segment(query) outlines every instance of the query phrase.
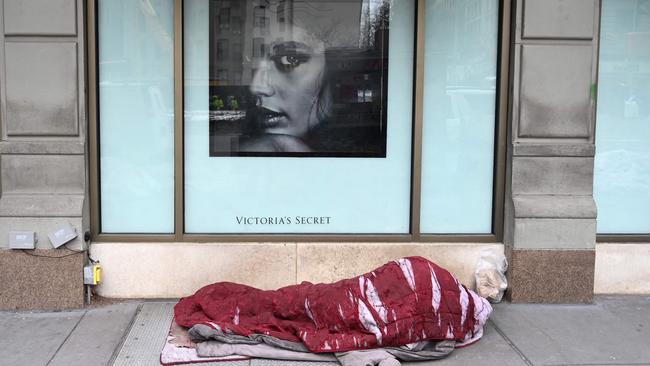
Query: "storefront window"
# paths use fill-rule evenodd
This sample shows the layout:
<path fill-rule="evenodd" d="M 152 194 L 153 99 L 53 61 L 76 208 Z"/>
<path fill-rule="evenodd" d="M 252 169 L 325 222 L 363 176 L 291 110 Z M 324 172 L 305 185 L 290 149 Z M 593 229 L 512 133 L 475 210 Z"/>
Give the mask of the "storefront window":
<path fill-rule="evenodd" d="M 197 235 L 246 234 L 396 235 L 400 239 L 430 234 L 499 234 L 493 227 L 495 216 L 494 192 L 498 42 L 500 0 L 434 0 L 412 1 L 374 0 L 184 0 L 151 0 L 147 1 L 99 0 L 88 8 L 97 14 L 97 122 L 99 141 L 93 148 L 99 156 L 98 173 L 90 177 L 99 188 L 98 199 L 90 203 L 101 234 L 174 234 L 174 241 Z M 418 29 L 424 30 L 424 63 L 416 62 L 415 46 Z M 416 29 L 417 11 L 424 11 L 425 26 Z M 413 111 L 423 116 L 421 132 Z M 412 181 L 421 170 L 422 181 Z M 174 41 L 174 30 L 183 37 Z M 415 138 L 423 146 L 411 146 Z M 424 80 L 414 80 L 423 72 Z"/>
<path fill-rule="evenodd" d="M 98 5 L 98 56 L 99 84 L 98 89 L 99 105 L 100 165 L 101 229 L 103 233 L 170 233 L 174 231 L 174 131 L 173 126 L 174 116 L 173 43 L 174 39 L 173 20 L 173 0 L 150 0 L 145 2 L 128 0 L 99 0 Z"/>
<path fill-rule="evenodd" d="M 240 10 L 230 9 L 230 14 L 252 23 L 236 33 L 220 30 L 219 34 L 210 33 L 212 19 L 223 11 L 221 1 L 185 1 L 185 227 L 187 233 L 365 233 L 404 234 L 410 231 L 410 210 L 413 54 L 415 9 L 412 1 L 393 2 L 372 0 L 283 2 L 277 3 L 255 0 L 241 1 Z M 242 44 L 230 61 L 214 60 L 210 51 L 224 38 L 230 39 L 230 44 Z M 217 70 L 228 70 L 229 80 L 220 79 Z"/>
<path fill-rule="evenodd" d="M 470 1 L 466 0 L 427 0 L 426 5 L 426 18 L 423 149 L 422 164 L 422 196 L 420 225 L 423 233 L 439 234 L 444 233 L 492 233 L 492 226 L 495 128 L 496 124 L 496 103 L 499 0 Z"/>
<path fill-rule="evenodd" d="M 628 0 L 604 0 L 602 6 L 596 141 L 596 152 L 594 186 L 594 194 L 598 208 L 598 234 L 631 234 L 650 233 L 650 1 Z"/>

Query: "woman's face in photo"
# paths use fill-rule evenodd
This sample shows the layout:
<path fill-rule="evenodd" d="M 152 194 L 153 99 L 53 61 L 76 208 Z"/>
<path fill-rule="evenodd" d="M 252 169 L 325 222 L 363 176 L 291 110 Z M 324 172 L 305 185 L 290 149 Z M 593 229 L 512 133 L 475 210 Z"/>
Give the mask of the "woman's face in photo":
<path fill-rule="evenodd" d="M 293 26 L 292 39 L 272 44 L 266 57 L 259 63 L 250 86 L 250 90 L 257 99 L 259 109 L 258 121 L 265 133 L 289 135 L 297 137 L 303 137 L 314 127 L 320 123 L 317 111 L 318 101 L 325 70 L 324 43 L 309 35 L 303 29 Z"/>

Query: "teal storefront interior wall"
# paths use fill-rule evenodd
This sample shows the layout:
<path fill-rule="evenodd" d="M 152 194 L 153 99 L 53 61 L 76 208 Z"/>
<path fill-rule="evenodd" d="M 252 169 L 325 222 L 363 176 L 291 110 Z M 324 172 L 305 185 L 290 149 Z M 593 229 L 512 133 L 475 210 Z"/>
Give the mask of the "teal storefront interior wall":
<path fill-rule="evenodd" d="M 174 104 L 173 55 L 174 30 L 173 25 L 173 0 L 151 0 L 146 2 L 127 0 L 99 0 L 98 4 L 99 114 L 100 137 L 101 217 L 101 229 L 103 233 L 172 233 L 174 229 Z"/>
<path fill-rule="evenodd" d="M 466 0 L 428 0 L 426 4 L 424 109 L 421 205 L 421 232 L 432 234 L 488 234 L 492 232 L 494 149 L 496 118 L 496 106 L 499 0 L 470 1 Z"/>
<path fill-rule="evenodd" d="M 624 0 L 603 0 L 602 4 L 596 132 L 596 151 L 594 185 L 594 196 L 598 207 L 597 230 L 599 234 L 650 234 L 650 1 Z"/>

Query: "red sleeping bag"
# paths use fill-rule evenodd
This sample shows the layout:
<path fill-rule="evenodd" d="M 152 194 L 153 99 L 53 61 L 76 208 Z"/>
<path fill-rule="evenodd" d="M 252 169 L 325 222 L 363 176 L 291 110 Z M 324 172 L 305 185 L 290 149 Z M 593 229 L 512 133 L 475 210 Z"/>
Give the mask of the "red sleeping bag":
<path fill-rule="evenodd" d="M 222 282 L 202 287 L 194 295 L 181 299 L 174 310 L 176 324 L 189 328 L 197 324 L 204 324 L 226 332 L 247 336 L 253 334 L 265 334 L 284 340 L 304 343 L 311 352 L 339 352 L 381 347 L 398 346 L 425 340 L 455 340 L 462 342 L 474 341 L 481 337 L 483 326 L 492 310 L 488 302 L 463 286 L 446 270 L 421 257 L 408 257 L 388 263 L 367 274 L 329 284 L 314 284 L 306 282 L 271 291 L 266 291 L 235 283 Z"/>

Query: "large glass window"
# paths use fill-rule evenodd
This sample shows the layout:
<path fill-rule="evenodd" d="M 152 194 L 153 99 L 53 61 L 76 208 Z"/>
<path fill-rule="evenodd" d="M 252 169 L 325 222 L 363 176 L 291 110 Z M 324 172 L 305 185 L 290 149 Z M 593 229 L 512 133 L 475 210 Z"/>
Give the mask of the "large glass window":
<path fill-rule="evenodd" d="M 218 34 L 210 33 L 210 20 L 223 11 L 221 1 L 195 0 L 185 2 L 185 230 L 190 233 L 408 233 L 410 229 L 410 178 L 415 7 L 412 1 L 393 2 L 369 0 L 283 2 L 279 7 L 265 1 L 242 1 L 239 10 L 230 9 L 230 14 L 253 23 L 237 34 L 220 29 Z M 242 44 L 230 61 L 211 58 L 209 50 L 219 46 L 219 39 L 230 39 L 230 44 Z M 218 70 L 226 70 L 231 79 L 224 81 Z"/>
<path fill-rule="evenodd" d="M 596 142 L 594 193 L 598 208 L 598 234 L 629 234 L 650 233 L 650 0 L 604 0 L 602 4 Z"/>
<path fill-rule="evenodd" d="M 496 107 L 498 24 L 499 0 L 426 0 L 426 16 L 424 104 L 424 120 L 423 133 L 421 227 L 422 233 L 491 233 L 493 205 L 492 199 L 495 155 L 494 150 L 496 118 Z"/>
<path fill-rule="evenodd" d="M 400 235 L 401 240 L 429 234 L 494 234 L 494 190 L 498 40 L 500 0 L 184 0 L 98 0 L 88 5 L 97 12 L 97 122 L 99 141 L 93 148 L 99 158 L 98 175 L 91 177 L 99 188 L 99 199 L 91 201 L 101 234 L 174 234 L 173 240 L 196 239 L 195 234 L 361 234 Z M 416 37 L 423 30 L 424 63 L 416 59 Z M 424 27 L 416 26 L 418 11 L 424 11 Z M 413 116 L 423 115 L 421 132 Z M 412 181 L 421 170 L 421 182 Z M 422 141 L 422 146 L 413 146 L 411 141 Z M 424 80 L 415 80 L 415 75 L 424 75 Z"/>
<path fill-rule="evenodd" d="M 174 229 L 174 114 L 173 43 L 174 39 L 173 18 L 173 0 L 134 1 L 130 0 L 99 0 L 98 5 L 98 58 L 99 84 L 98 88 L 99 106 L 100 163 L 101 229 L 103 233 L 172 233 Z"/>

